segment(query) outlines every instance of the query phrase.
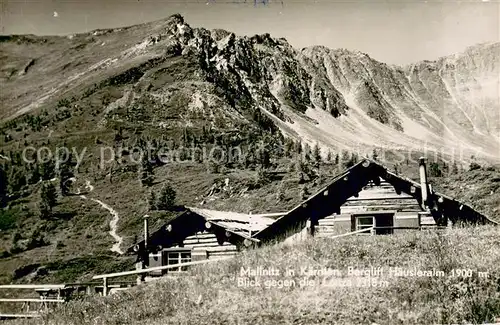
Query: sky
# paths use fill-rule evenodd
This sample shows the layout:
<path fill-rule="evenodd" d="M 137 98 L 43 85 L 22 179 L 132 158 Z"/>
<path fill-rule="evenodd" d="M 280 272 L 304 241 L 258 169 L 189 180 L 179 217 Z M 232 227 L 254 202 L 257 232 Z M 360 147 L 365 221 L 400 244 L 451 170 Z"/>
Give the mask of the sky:
<path fill-rule="evenodd" d="M 372 0 L 267 0 L 265 4 L 260 0 L 255 6 L 253 0 L 195 0 L 1 0 L 0 34 L 11 34 L 59 35 L 90 31 L 95 29 L 126 26 L 164 18 L 176 13 L 182 14 L 191 27 L 220 28 L 229 30 L 239 35 L 250 35 L 268 33 L 275 37 L 285 37 L 289 43 L 298 48 L 314 45 L 322 45 L 332 48 L 344 48 L 363 52 L 378 60 L 391 64 L 406 64 L 426 59 L 431 60 L 447 55 L 462 52 L 466 47 L 480 43 L 500 41 L 500 0 L 437 1 L 411 0 L 392 1 Z"/>

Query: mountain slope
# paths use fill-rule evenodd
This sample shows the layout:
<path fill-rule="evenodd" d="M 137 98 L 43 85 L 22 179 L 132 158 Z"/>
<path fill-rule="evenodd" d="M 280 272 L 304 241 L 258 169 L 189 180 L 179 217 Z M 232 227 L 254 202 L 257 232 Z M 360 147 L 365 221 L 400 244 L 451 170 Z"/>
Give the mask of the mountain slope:
<path fill-rule="evenodd" d="M 331 83 L 340 91 L 352 109 L 344 124 L 351 125 L 349 137 L 354 137 L 356 132 L 361 135 L 360 146 L 368 142 L 407 147 L 419 146 L 449 153 L 462 151 L 469 152 L 477 150 L 480 154 L 494 159 L 499 157 L 500 112 L 499 97 L 499 71 L 500 44 L 491 44 L 470 48 L 462 54 L 444 58 L 431 62 L 422 62 L 406 67 L 391 66 L 375 61 L 363 53 L 327 49 L 323 47 L 313 47 L 302 50 L 302 54 L 314 63 L 314 68 L 327 74 Z M 310 115 L 320 120 L 319 113 L 313 110 Z M 325 132 L 332 128 L 324 125 Z"/>
<path fill-rule="evenodd" d="M 208 123 L 213 127 L 233 129 L 243 124 L 259 109 L 268 113 L 285 134 L 304 138 L 311 142 L 319 141 L 323 147 L 346 148 L 371 146 L 441 152 L 464 159 L 473 155 L 492 160 L 498 159 L 500 150 L 500 107 L 498 95 L 500 44 L 485 44 L 469 48 L 461 54 L 402 67 L 390 66 L 372 59 L 364 53 L 328 49 L 319 46 L 298 50 L 293 48 L 283 39 L 273 39 L 268 34 L 249 37 L 239 37 L 227 31 L 192 28 L 177 14 L 168 19 L 121 29 L 97 31 L 65 37 L 4 36 L 0 45 L 2 53 L 2 107 L 0 118 L 12 118 L 31 111 L 50 110 L 62 97 L 71 112 L 78 106 L 92 106 L 92 117 L 83 118 L 101 126 L 109 119 L 141 121 L 150 127 L 187 125 L 200 126 Z M 93 105 L 92 101 L 105 86 L 107 94 L 100 105 Z"/>

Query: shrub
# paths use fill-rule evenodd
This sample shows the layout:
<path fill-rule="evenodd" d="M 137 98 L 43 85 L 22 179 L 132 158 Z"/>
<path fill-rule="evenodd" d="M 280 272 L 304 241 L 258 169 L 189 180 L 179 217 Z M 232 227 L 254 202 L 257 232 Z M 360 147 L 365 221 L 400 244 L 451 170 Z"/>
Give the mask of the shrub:
<path fill-rule="evenodd" d="M 469 170 L 471 171 L 480 169 L 482 167 L 477 163 L 475 162 L 471 162 L 470 167 L 469 165 Z"/>
<path fill-rule="evenodd" d="M 36 228 L 31 235 L 27 245 L 27 249 L 33 249 L 35 248 L 44 246 L 48 244 L 46 241 L 39 228 Z"/>
<path fill-rule="evenodd" d="M 209 160 L 207 163 L 207 172 L 211 174 L 217 174 L 221 172 L 221 164 L 212 160 Z"/>
<path fill-rule="evenodd" d="M 429 175 L 432 177 L 442 177 L 443 175 L 443 173 L 439 165 L 439 164 L 432 162 L 429 167 Z"/>
<path fill-rule="evenodd" d="M 5 231 L 14 227 L 16 223 L 16 215 L 19 211 L 16 209 L 0 209 L 0 231 Z"/>
<path fill-rule="evenodd" d="M 64 98 L 60 100 L 59 100 L 57 104 L 57 106 L 58 108 L 63 107 L 69 107 L 70 103 L 70 101 L 68 99 Z"/>
<path fill-rule="evenodd" d="M 257 171 L 253 184 L 253 188 L 259 188 L 264 185 L 269 183 L 270 181 L 270 177 L 268 172 L 263 168 L 259 168 Z"/>

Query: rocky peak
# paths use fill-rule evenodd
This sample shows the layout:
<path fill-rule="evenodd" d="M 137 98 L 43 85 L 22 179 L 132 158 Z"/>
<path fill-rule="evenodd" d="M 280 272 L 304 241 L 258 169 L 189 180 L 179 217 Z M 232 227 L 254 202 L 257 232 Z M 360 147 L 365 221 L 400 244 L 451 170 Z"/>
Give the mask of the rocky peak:
<path fill-rule="evenodd" d="M 247 105 L 254 105 L 258 103 L 263 103 L 263 107 L 281 117 L 280 102 L 298 111 L 305 112 L 308 107 L 317 107 L 326 110 L 336 117 L 348 108 L 336 91 L 329 85 L 324 76 L 312 76 L 315 72 L 302 66 L 299 60 L 301 56 L 300 52 L 296 50 L 284 39 L 275 39 L 268 33 L 246 37 L 241 37 L 222 29 L 208 30 L 201 28 L 191 28 L 180 15 L 174 15 L 168 19 L 165 28 L 165 36 L 179 47 L 178 53 L 183 55 L 192 54 L 197 56 L 209 80 L 214 81 L 221 89 L 224 94 L 239 94 Z"/>

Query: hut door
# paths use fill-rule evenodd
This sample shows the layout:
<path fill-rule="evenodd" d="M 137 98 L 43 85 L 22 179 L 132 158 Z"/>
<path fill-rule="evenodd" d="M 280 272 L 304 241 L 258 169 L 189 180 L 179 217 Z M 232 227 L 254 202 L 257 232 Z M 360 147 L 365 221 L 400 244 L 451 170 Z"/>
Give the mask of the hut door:
<path fill-rule="evenodd" d="M 393 233 L 394 221 L 394 213 L 383 213 L 385 214 L 380 214 L 376 216 L 376 221 L 377 227 L 386 227 L 384 228 L 376 229 L 375 233 L 378 235 L 381 234 L 391 234 Z"/>

